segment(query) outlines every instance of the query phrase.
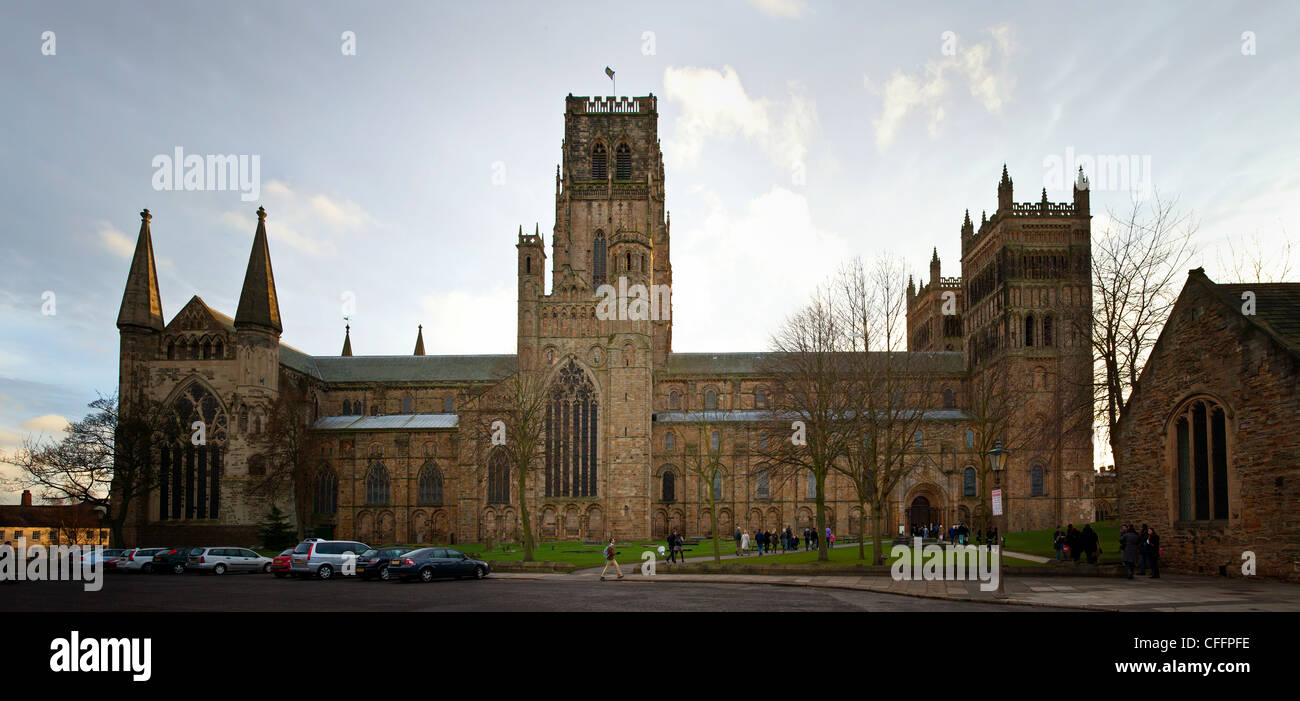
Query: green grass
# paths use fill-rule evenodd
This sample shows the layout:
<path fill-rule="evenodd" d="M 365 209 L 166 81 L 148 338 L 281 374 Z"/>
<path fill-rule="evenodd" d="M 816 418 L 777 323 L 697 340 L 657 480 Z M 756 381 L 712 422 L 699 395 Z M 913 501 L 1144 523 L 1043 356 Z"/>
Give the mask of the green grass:
<path fill-rule="evenodd" d="M 873 563 L 874 548 L 868 545 L 864 550 L 865 560 L 858 560 L 858 547 L 841 547 L 828 550 L 829 561 L 818 561 L 818 552 L 814 550 L 759 556 L 755 553 L 745 557 L 723 561 L 721 565 L 724 569 L 739 566 L 787 565 L 848 566 Z M 1005 564 L 1009 566 L 1041 566 L 1045 564 L 1016 558 L 1008 557 Z M 891 556 L 887 561 L 891 565 L 897 558 L 892 557 L 892 545 L 886 547 Z M 910 556 L 910 547 L 904 551 L 904 556 Z"/>
<path fill-rule="evenodd" d="M 1011 533 L 1005 534 L 1005 546 L 1008 551 L 1038 555 L 1055 559 L 1056 555 L 1052 541 L 1055 528 Z M 1118 560 L 1119 520 L 1091 523 L 1093 529 L 1098 535 L 1103 560 Z M 1085 524 L 1075 524 L 1076 529 L 1081 530 Z"/>

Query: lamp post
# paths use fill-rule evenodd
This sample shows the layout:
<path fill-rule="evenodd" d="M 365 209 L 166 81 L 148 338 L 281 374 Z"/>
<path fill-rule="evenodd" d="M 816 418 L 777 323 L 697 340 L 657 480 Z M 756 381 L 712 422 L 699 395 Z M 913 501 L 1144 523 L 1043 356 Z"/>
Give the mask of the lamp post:
<path fill-rule="evenodd" d="M 995 478 L 995 485 L 1000 489 L 1000 475 L 1005 466 L 1005 460 L 1010 451 L 1003 448 L 1000 439 L 996 439 L 993 448 L 987 452 L 990 462 L 990 466 Z M 1001 523 L 995 543 L 998 547 L 999 562 L 999 572 L 998 597 L 1006 597 L 1005 578 L 1002 573 L 1003 555 L 1001 547 L 1001 542 L 1006 526 L 1007 519 L 1005 499 L 1000 499 L 1002 508 L 1002 516 Z"/>

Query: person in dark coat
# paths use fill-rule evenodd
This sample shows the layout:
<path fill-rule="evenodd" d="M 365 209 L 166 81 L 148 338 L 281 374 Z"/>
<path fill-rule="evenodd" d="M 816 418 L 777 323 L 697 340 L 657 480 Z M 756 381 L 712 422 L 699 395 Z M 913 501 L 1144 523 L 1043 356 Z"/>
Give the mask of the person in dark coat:
<path fill-rule="evenodd" d="M 1119 539 L 1119 543 L 1123 562 L 1128 571 L 1128 578 L 1133 579 L 1139 551 L 1139 536 L 1131 525 L 1125 525 Z"/>
<path fill-rule="evenodd" d="M 1082 543 L 1081 543 L 1083 551 L 1086 554 L 1087 564 L 1097 564 L 1098 556 L 1100 551 L 1099 544 L 1099 539 L 1090 524 L 1086 524 L 1083 529 L 1080 535 Z"/>
<path fill-rule="evenodd" d="M 1153 527 L 1148 530 L 1147 541 L 1148 549 L 1147 561 L 1150 566 L 1151 570 L 1150 578 L 1159 578 L 1159 559 L 1160 555 L 1159 536 Z"/>

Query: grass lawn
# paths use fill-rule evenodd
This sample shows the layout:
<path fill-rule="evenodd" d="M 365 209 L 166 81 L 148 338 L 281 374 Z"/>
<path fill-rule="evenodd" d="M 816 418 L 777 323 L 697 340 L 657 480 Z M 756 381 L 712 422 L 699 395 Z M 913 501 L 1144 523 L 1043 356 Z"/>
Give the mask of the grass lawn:
<path fill-rule="evenodd" d="M 1055 528 L 1011 533 L 1005 534 L 1005 546 L 1007 550 L 1055 558 L 1055 552 L 1052 541 Z M 1093 529 L 1098 535 L 1103 559 L 1108 560 L 1118 556 L 1119 520 L 1091 523 Z M 1082 530 L 1084 524 L 1075 524 L 1076 529 Z"/>
<path fill-rule="evenodd" d="M 758 556 L 755 552 L 745 557 L 722 561 L 722 568 L 744 565 L 789 564 L 802 564 L 818 566 L 849 566 L 863 564 L 871 564 L 874 556 L 874 550 L 870 545 L 864 548 L 865 560 L 858 560 L 858 547 L 849 547 L 835 548 L 828 551 L 830 559 L 824 562 L 818 560 L 818 551 L 802 551 L 780 554 Z M 1004 563 L 1009 566 L 1041 566 L 1045 563 L 1040 563 L 1008 557 Z M 891 565 L 897 558 L 890 557 L 888 561 Z M 887 551 L 892 552 L 892 545 L 887 547 Z M 910 553 L 910 547 L 906 552 Z"/>

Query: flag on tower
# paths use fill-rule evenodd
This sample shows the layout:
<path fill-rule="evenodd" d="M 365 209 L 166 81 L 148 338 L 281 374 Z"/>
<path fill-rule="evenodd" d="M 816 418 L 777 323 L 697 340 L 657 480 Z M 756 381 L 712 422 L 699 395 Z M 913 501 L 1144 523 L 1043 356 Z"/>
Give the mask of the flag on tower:
<path fill-rule="evenodd" d="M 610 79 L 613 80 L 615 75 L 615 71 L 610 67 L 606 66 L 605 68 L 605 72 Z"/>

